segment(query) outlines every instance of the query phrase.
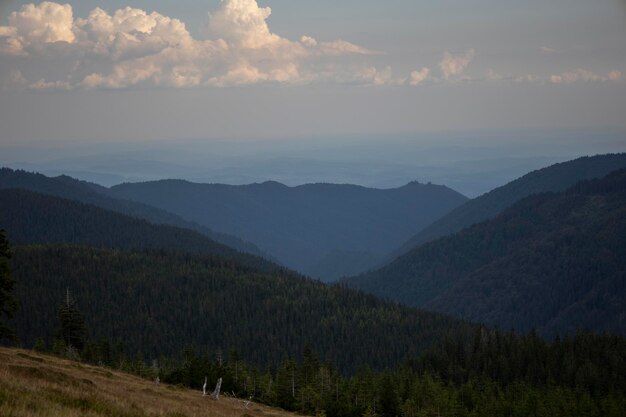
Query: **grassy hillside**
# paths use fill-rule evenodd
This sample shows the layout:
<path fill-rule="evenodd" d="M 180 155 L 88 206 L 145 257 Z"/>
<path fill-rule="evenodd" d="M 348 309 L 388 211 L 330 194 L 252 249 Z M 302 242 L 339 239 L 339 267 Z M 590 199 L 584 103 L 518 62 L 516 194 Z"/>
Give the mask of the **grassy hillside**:
<path fill-rule="evenodd" d="M 222 417 L 290 417 L 296 414 L 254 403 L 245 408 L 241 400 L 222 396 L 218 401 L 202 396 L 200 392 L 150 381 L 112 370 L 78 363 L 25 350 L 0 348 L 0 417 L 61 417 L 77 416 L 156 417 L 203 417 L 207 416 Z"/>
<path fill-rule="evenodd" d="M 579 327 L 625 335 L 626 293 L 626 169 L 601 179 L 581 183 L 566 192 L 539 194 L 522 200 L 493 219 L 470 227 L 457 234 L 434 241 L 416 248 L 380 270 L 346 280 L 346 284 L 404 303 L 454 315 L 470 320 L 524 332 L 534 328 L 545 334 L 572 333 Z"/>
<path fill-rule="evenodd" d="M 529 173 L 518 179 L 469 201 L 453 210 L 432 224 L 424 228 L 399 248 L 387 256 L 388 263 L 418 246 L 441 237 L 452 234 L 472 225 L 494 217 L 498 214 L 518 201 L 532 194 L 547 192 L 560 192 L 583 180 L 603 177 L 613 171 L 626 167 L 626 154 L 610 154 L 582 158 L 554 165 Z"/>

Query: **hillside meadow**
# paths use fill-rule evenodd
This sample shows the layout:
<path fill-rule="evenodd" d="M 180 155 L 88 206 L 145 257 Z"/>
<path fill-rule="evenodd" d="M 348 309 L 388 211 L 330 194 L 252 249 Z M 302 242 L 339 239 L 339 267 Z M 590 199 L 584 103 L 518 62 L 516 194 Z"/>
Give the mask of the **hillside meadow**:
<path fill-rule="evenodd" d="M 247 409 L 242 400 L 222 395 L 218 401 L 209 396 L 203 397 L 201 392 L 166 384 L 162 384 L 106 368 L 101 368 L 20 349 L 0 348 L 0 417 L 66 417 L 89 416 L 148 417 L 296 417 L 296 414 L 250 402 Z"/>

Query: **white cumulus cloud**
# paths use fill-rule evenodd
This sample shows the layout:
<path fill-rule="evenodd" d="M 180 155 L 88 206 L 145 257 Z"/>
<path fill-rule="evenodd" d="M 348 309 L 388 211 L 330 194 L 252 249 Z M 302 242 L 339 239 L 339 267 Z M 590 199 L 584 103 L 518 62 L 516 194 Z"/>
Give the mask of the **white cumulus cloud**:
<path fill-rule="evenodd" d="M 36 82 L 31 84 L 29 87 L 35 90 L 57 90 L 70 89 L 71 87 L 68 82 L 60 81 L 48 81 L 41 79 Z"/>
<path fill-rule="evenodd" d="M 363 70 L 358 73 L 356 80 L 370 85 L 379 86 L 391 84 L 395 84 L 397 80 L 394 80 L 391 67 L 388 66 L 381 70 L 374 67 L 370 67 Z"/>
<path fill-rule="evenodd" d="M 444 79 L 448 79 L 454 76 L 461 76 L 474 57 L 475 51 L 473 48 L 462 54 L 455 55 L 445 51 L 443 57 L 439 64 L 439 67 Z"/>
<path fill-rule="evenodd" d="M 430 73 L 430 69 L 425 67 L 424 67 L 419 70 L 420 71 L 416 70 L 411 72 L 409 80 L 409 84 L 412 86 L 416 86 L 418 85 L 427 79 Z"/>
<path fill-rule="evenodd" d="M 43 43 L 64 42 L 72 43 L 75 39 L 75 35 L 73 29 L 73 14 L 72 7 L 68 4 L 63 5 L 51 2 L 43 2 L 38 6 L 31 4 L 25 5 L 20 12 L 13 12 L 9 17 L 9 26 L 14 28 L 20 40 L 26 43 L 45 42 Z"/>
<path fill-rule="evenodd" d="M 346 72 L 353 72 L 352 80 L 362 79 L 365 84 L 386 84 L 390 70 L 373 68 L 376 74 L 365 78 L 362 73 L 371 73 L 372 67 L 366 64 L 359 68 L 343 61 L 351 56 L 368 55 L 376 53 L 346 40 L 317 41 L 313 36 L 303 36 L 298 40 L 290 40 L 273 33 L 266 22 L 271 14 L 270 7 L 260 7 L 256 0 L 221 0 L 219 9 L 209 14 L 208 25 L 211 35 L 211 39 L 195 39 L 182 21 L 154 12 L 128 7 L 110 13 L 100 8 L 93 9 L 85 18 L 76 18 L 70 5 L 51 2 L 24 5 L 20 10 L 10 14 L 7 26 L 0 26 L 0 55 L 22 57 L 11 71 L 18 71 L 26 79 L 21 83 L 33 89 L 103 88 L 116 89 L 147 85 L 177 87 L 248 85 L 263 82 L 292 83 L 307 83 L 317 80 L 344 79 Z"/>
<path fill-rule="evenodd" d="M 557 84 L 569 84 L 577 82 L 607 81 L 618 81 L 621 79 L 622 75 L 620 71 L 612 71 L 605 75 L 600 75 L 588 70 L 579 68 L 573 71 L 570 71 L 550 76 L 550 82 Z"/>
<path fill-rule="evenodd" d="M 491 68 L 482 79 L 471 79 L 464 74 L 475 56 L 474 48 L 458 54 L 444 52 L 441 60 L 411 72 L 404 78 L 396 77 L 391 67 L 384 62 L 384 54 L 342 39 L 321 39 L 307 34 L 292 40 L 273 33 L 268 23 L 273 10 L 259 5 L 257 0 L 220 0 L 218 8 L 208 14 L 207 24 L 209 36 L 201 39 L 193 36 L 182 21 L 162 14 L 129 7 L 108 11 L 98 7 L 82 17 L 75 16 L 71 5 L 47 1 L 37 4 L 25 4 L 20 9 L 9 14 L 5 26 L 0 26 L 0 56 L 3 72 L 0 76 L 1 88 L 29 88 L 35 90 L 103 89 L 120 89 L 154 87 L 184 88 L 242 86 L 263 83 L 298 85 L 317 82 L 369 86 L 416 86 L 425 83 L 454 83 L 459 81 L 573 84 L 577 82 L 617 82 L 623 79 L 622 72 L 615 70 L 601 74 L 582 69 L 549 75 L 501 75 Z M 549 54 L 555 51 L 543 46 L 542 52 Z M 440 74 L 433 72 L 436 64 Z"/>
<path fill-rule="evenodd" d="M 222 0 L 220 9 L 213 13 L 209 13 L 209 27 L 216 35 L 221 37 L 232 44 L 246 48 L 257 48 L 274 44 L 284 41 L 281 37 L 270 32 L 266 20 L 271 14 L 271 7 L 259 7 L 256 0 Z"/>

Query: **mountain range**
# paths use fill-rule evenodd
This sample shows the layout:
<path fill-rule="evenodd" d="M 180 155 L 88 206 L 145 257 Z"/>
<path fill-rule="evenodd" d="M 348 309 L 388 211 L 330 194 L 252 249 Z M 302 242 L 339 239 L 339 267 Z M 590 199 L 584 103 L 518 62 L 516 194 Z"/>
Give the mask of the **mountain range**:
<path fill-rule="evenodd" d="M 82 245 L 106 248 L 131 249 L 163 249 L 184 253 L 195 253 L 233 260 L 244 266 L 264 271 L 275 271 L 283 268 L 261 257 L 237 250 L 212 240 L 200 233 L 193 230 L 162 224 L 154 224 L 142 219 L 128 216 L 92 205 L 44 194 L 36 193 L 22 189 L 2 189 L 0 193 L 0 224 L 7 232 L 8 239 L 16 245 L 51 244 Z"/>
<path fill-rule="evenodd" d="M 331 281 L 367 270 L 376 265 L 390 251 L 425 226 L 468 199 L 447 187 L 413 182 L 401 188 L 382 190 L 349 185 L 318 184 L 290 187 L 274 182 L 237 186 L 214 184 L 197 184 L 184 181 L 171 180 L 121 185 L 108 188 L 62 175 L 51 178 L 40 174 L 4 168 L 0 170 L 0 188 L 19 188 L 77 201 L 145 220 L 157 224 L 165 224 L 197 231 L 210 239 L 240 251 L 263 257 L 324 281 Z"/>
<path fill-rule="evenodd" d="M 467 201 L 466 197 L 444 186 L 414 182 L 396 189 L 374 189 L 352 185 L 314 184 L 291 187 L 275 182 L 237 186 L 218 184 L 201 184 L 178 180 L 164 180 L 151 182 L 118 185 L 111 188 L 110 193 L 117 198 L 134 201 L 162 209 L 221 233 L 237 236 L 258 246 L 288 267 L 326 281 L 331 281 L 343 275 L 349 275 L 369 269 L 386 254 L 411 236 L 449 211 Z"/>
<path fill-rule="evenodd" d="M 13 170 L 9 168 L 0 168 L 0 189 L 12 188 L 29 190 L 35 192 L 51 195 L 92 205 L 108 210 L 149 221 L 155 224 L 164 224 L 194 230 L 215 241 L 231 247 L 239 251 L 246 252 L 256 255 L 271 258 L 257 247 L 236 237 L 215 232 L 205 227 L 183 219 L 171 213 L 136 202 L 116 198 L 110 195 L 108 189 L 93 183 L 82 181 L 63 175 L 52 178 L 38 173 L 28 172 L 21 170 Z"/>
<path fill-rule="evenodd" d="M 626 256 L 626 170 L 618 170 L 601 179 L 583 181 L 563 192 L 535 194 L 516 203 L 492 219 L 472 226 L 452 235 L 418 246 L 382 269 L 344 280 L 345 284 L 409 305 L 447 313 L 473 321 L 523 332 L 535 328 L 544 335 L 572 333 L 579 327 L 626 335 L 626 278 L 624 264 Z"/>
<path fill-rule="evenodd" d="M 454 209 L 420 231 L 401 246 L 387 256 L 386 260 L 391 261 L 415 247 L 438 238 L 457 232 L 476 223 L 492 218 L 502 211 L 523 198 L 536 193 L 562 191 L 583 180 L 602 177 L 613 171 L 626 167 L 626 153 L 582 157 L 577 159 L 548 166 L 531 172 L 519 178 L 471 200 Z"/>
<path fill-rule="evenodd" d="M 274 182 L 237 187 L 172 181 L 120 185 L 110 189 L 64 176 L 54 178 L 8 169 L 0 170 L 0 222 L 15 247 L 13 263 L 21 304 L 16 321 L 19 335 L 27 345 L 42 334 L 52 335 L 53 311 L 65 288 L 72 288 L 88 321 L 99 325 L 91 329 L 93 337 L 123 337 L 130 349 L 155 355 L 176 353 L 188 343 L 212 349 L 238 347 L 257 363 L 277 360 L 311 343 L 321 355 L 331 355 L 348 370 L 362 363 L 378 367 L 392 366 L 452 335 L 464 334 L 476 322 L 525 332 L 534 328 L 544 336 L 573 333 L 577 327 L 626 335 L 624 286 L 626 178 L 626 154 L 582 158 L 533 172 L 484 196 L 469 201 L 447 187 L 415 183 L 397 189 L 379 190 L 347 185 L 316 184 L 292 188 Z M 445 235 L 419 244 L 383 268 L 342 280 L 338 286 L 325 286 L 270 260 L 263 250 L 243 240 L 255 236 L 291 250 L 277 253 L 303 262 L 319 254 L 318 263 L 306 267 L 317 276 L 339 276 L 378 261 L 372 248 L 381 253 L 410 221 L 420 227 L 426 213 L 436 218 L 442 203 L 459 207 L 425 228 Z M 344 287 L 349 286 L 392 301 L 384 301 Z M 323 248 L 331 240 L 340 244 Z"/>

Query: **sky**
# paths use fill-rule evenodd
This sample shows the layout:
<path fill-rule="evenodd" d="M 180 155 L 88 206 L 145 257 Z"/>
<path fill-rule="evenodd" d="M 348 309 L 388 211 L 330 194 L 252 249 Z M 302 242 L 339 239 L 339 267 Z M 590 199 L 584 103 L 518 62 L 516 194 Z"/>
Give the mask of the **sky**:
<path fill-rule="evenodd" d="M 506 155 L 506 143 L 523 131 L 541 131 L 546 140 L 560 140 L 561 151 L 551 146 L 548 156 L 556 159 L 593 150 L 595 137 L 612 134 L 610 150 L 624 150 L 626 135 L 626 0 L 388 0 L 297 1 L 293 0 L 132 1 L 29 2 L 0 0 L 0 152 L 0 162 L 34 162 L 52 149 L 67 157 L 87 149 L 123 149 L 130 144 L 142 148 L 169 149 L 193 143 L 196 148 L 210 149 L 221 140 L 240 147 L 242 151 L 259 148 L 261 142 L 279 147 L 301 143 L 308 155 L 291 152 L 290 157 L 308 156 L 318 142 L 326 145 L 322 160 L 332 160 L 333 146 L 355 137 L 365 137 L 383 146 L 386 140 L 401 150 L 397 137 L 436 138 L 439 146 L 455 146 L 450 136 L 464 132 L 471 141 L 477 131 L 499 132 L 499 149 Z M 567 143 L 562 132 L 593 132 L 583 146 Z M 546 152 L 533 141 L 536 159 Z"/>

